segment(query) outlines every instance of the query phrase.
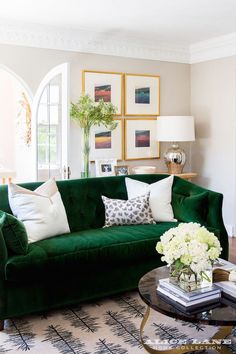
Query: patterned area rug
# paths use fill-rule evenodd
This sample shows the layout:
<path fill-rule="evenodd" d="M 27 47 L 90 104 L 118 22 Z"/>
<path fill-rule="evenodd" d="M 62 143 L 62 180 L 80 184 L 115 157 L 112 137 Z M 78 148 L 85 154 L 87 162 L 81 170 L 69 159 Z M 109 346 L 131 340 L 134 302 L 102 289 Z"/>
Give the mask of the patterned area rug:
<path fill-rule="evenodd" d="M 100 300 L 96 302 L 68 308 L 58 311 L 49 312 L 36 316 L 29 316 L 7 321 L 5 331 L 0 333 L 0 353 L 19 353 L 23 352 L 52 354 L 56 353 L 65 354 L 141 354 L 146 353 L 141 344 L 139 334 L 140 325 L 146 308 L 136 291 L 124 295 Z M 217 331 L 216 327 L 194 324 L 189 324 L 171 319 L 156 312 L 152 311 L 145 329 L 145 340 L 154 343 L 158 338 L 172 341 L 182 339 L 180 340 L 204 339 L 209 338 Z"/>

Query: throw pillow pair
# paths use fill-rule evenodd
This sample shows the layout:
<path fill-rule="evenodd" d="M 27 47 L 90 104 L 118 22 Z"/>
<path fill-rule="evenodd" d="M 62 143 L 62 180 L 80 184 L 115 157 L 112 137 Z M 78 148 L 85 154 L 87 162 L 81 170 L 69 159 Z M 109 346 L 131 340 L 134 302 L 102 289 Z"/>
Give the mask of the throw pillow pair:
<path fill-rule="evenodd" d="M 102 199 L 105 206 L 105 226 L 120 225 L 145 224 L 151 224 L 157 222 L 175 221 L 173 211 L 171 204 L 172 192 L 173 176 L 170 176 L 154 183 L 150 184 L 129 178 L 125 178 L 126 187 L 128 196 L 128 201 L 111 199 L 102 196 Z"/>

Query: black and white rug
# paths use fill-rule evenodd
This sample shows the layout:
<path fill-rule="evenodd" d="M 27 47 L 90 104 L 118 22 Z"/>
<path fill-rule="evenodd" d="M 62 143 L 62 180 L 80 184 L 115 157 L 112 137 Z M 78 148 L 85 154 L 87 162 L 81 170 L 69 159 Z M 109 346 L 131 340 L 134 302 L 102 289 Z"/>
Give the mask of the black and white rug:
<path fill-rule="evenodd" d="M 67 308 L 38 315 L 10 320 L 6 321 L 6 326 L 4 331 L 0 333 L 0 353 L 20 353 L 27 352 L 31 353 L 60 354 L 142 354 L 146 353 L 141 344 L 139 334 L 140 325 L 146 308 L 136 291 L 119 296 L 100 300 L 96 302 Z M 148 321 L 145 327 L 145 340 L 154 343 L 157 339 L 164 340 L 185 340 L 197 339 L 202 340 L 212 337 L 217 330 L 216 327 L 194 324 L 189 324 L 169 318 L 156 312 L 152 311 Z"/>

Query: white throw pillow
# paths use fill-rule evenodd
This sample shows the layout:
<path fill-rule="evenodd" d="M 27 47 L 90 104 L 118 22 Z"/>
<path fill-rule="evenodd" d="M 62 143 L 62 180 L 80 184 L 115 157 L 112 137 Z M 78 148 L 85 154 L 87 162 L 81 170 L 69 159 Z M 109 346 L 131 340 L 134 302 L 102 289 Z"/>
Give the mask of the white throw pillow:
<path fill-rule="evenodd" d="M 63 203 L 55 181 L 54 179 L 50 179 L 33 191 L 21 187 L 12 183 L 9 184 L 8 191 L 9 203 L 12 211 L 15 216 L 24 223 L 27 232 L 29 243 L 35 242 L 44 239 L 61 234 L 68 233 L 70 232 L 67 217 Z"/>
<path fill-rule="evenodd" d="M 150 192 L 150 197 L 149 201 L 153 217 L 155 221 L 163 222 L 172 221 L 177 221 L 174 218 L 173 210 L 171 205 L 172 189 L 173 180 L 174 176 L 173 175 L 168 177 L 154 183 L 150 184 L 129 178 L 125 178 L 126 188 L 127 189 L 128 199 L 131 199 L 144 194 Z"/>

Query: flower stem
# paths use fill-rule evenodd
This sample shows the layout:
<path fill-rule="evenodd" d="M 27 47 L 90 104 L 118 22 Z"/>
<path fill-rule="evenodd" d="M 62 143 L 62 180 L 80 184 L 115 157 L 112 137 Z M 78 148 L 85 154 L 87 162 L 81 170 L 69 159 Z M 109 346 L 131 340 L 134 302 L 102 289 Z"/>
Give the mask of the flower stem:
<path fill-rule="evenodd" d="M 84 177 L 87 178 L 88 178 L 90 174 L 89 171 L 89 160 L 90 148 L 89 137 L 90 133 L 90 129 L 89 127 L 85 127 L 83 130 L 83 161 Z"/>

